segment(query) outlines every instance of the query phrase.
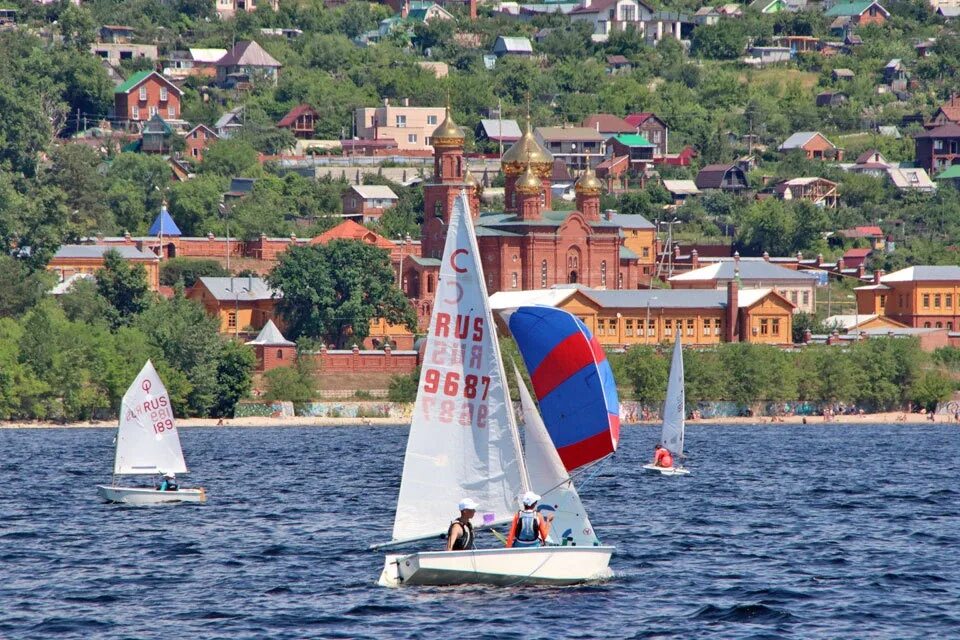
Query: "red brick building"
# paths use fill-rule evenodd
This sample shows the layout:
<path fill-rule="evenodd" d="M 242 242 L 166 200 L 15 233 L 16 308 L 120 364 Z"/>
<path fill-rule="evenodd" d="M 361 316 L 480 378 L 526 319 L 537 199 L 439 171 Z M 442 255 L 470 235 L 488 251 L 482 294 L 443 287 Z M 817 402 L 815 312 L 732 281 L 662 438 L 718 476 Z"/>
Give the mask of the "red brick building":
<path fill-rule="evenodd" d="M 342 211 L 344 218 L 352 219 L 358 222 L 365 223 L 378 220 L 385 211 L 396 206 L 400 198 L 386 185 L 353 185 L 346 189 L 342 195 Z"/>
<path fill-rule="evenodd" d="M 933 176 L 943 171 L 952 165 L 960 163 L 960 124 L 952 123 L 947 123 L 915 135 L 915 163 Z"/>
<path fill-rule="evenodd" d="M 203 124 L 199 124 L 189 131 L 185 137 L 185 155 L 197 163 L 202 162 L 204 149 L 214 141 L 221 138 L 211 129 Z"/>
<path fill-rule="evenodd" d="M 134 74 L 114 90 L 114 105 L 115 115 L 118 120 L 130 122 L 145 122 L 155 115 L 159 115 L 165 120 L 179 120 L 181 113 L 181 89 L 158 73 L 150 70 Z"/>
<path fill-rule="evenodd" d="M 315 120 L 318 115 L 315 109 L 307 104 L 300 104 L 294 108 L 289 112 L 278 122 L 277 127 L 290 130 L 297 139 L 314 139 Z"/>

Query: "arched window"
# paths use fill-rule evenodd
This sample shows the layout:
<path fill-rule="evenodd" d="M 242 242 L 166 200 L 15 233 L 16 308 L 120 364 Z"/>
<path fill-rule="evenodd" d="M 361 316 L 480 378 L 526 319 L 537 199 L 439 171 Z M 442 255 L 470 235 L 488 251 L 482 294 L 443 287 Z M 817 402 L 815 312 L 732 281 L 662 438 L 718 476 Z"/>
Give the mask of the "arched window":
<path fill-rule="evenodd" d="M 540 288 L 547 288 L 547 275 L 548 265 L 547 260 L 542 260 L 541 264 L 540 275 Z"/>
<path fill-rule="evenodd" d="M 601 261 L 600 270 L 600 287 L 606 287 L 607 282 L 607 278 L 606 261 Z"/>
<path fill-rule="evenodd" d="M 433 276 L 434 275 L 430 274 L 427 277 L 427 293 L 433 293 L 434 287 L 434 281 Z"/>
<path fill-rule="evenodd" d="M 514 271 L 511 275 L 511 282 L 512 288 L 516 289 L 518 286 L 518 274 Z"/>
<path fill-rule="evenodd" d="M 924 324 L 924 328 L 931 328 L 931 323 L 929 322 L 925 322 Z"/>
<path fill-rule="evenodd" d="M 438 200 L 435 204 L 435 209 L 434 213 L 435 217 L 443 217 L 443 205 L 442 201 Z"/>
<path fill-rule="evenodd" d="M 939 321 L 935 323 L 935 327 L 938 328 L 942 328 L 942 322 Z"/>
<path fill-rule="evenodd" d="M 283 359 L 283 351 L 282 349 L 278 349 L 277 352 L 277 359 Z"/>

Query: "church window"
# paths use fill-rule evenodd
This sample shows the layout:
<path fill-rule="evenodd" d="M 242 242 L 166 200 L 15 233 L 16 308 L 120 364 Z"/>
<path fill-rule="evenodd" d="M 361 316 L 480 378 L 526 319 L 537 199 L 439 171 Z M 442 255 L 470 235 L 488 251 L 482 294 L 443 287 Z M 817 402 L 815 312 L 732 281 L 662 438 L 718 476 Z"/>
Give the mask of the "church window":
<path fill-rule="evenodd" d="M 434 288 L 434 284 L 433 275 L 429 275 L 428 274 L 426 284 L 427 282 L 427 292 L 429 293 L 433 293 Z"/>
<path fill-rule="evenodd" d="M 438 201 L 435 202 L 435 208 L 434 215 L 437 217 L 442 217 L 443 215 L 443 206 L 442 202 L 438 200 Z"/>
<path fill-rule="evenodd" d="M 514 271 L 511 275 L 511 282 L 512 288 L 516 289 L 518 286 L 518 274 Z"/>
<path fill-rule="evenodd" d="M 540 288 L 546 288 L 547 284 L 547 275 L 548 265 L 546 260 L 542 260 L 541 264 L 540 275 Z"/>
<path fill-rule="evenodd" d="M 606 261 L 601 261 L 600 270 L 600 286 L 605 288 L 607 284 Z"/>

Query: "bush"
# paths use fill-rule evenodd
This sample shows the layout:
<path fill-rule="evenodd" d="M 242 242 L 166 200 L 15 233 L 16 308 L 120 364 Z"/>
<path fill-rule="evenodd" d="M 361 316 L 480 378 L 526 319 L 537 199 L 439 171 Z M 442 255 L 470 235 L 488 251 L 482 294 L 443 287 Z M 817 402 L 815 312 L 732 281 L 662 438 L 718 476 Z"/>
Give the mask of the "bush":
<path fill-rule="evenodd" d="M 415 402 L 419 381 L 420 372 L 419 368 L 411 374 L 394 376 L 391 380 L 388 392 L 388 400 L 392 402 Z"/>
<path fill-rule="evenodd" d="M 266 387 L 264 398 L 269 401 L 284 401 L 303 402 L 310 401 L 313 397 L 313 379 L 311 375 L 293 368 L 281 367 L 267 372 L 264 376 Z"/>

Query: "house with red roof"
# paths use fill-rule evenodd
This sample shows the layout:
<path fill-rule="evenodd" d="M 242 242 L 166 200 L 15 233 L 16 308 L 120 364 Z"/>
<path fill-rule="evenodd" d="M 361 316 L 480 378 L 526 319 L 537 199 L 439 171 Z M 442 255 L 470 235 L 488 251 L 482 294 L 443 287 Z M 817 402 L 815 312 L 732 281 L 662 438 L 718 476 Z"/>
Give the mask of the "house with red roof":
<path fill-rule="evenodd" d="M 667 123 L 651 112 L 629 114 L 624 120 L 636 129 L 636 133 L 642 135 L 655 146 L 655 156 L 662 157 L 667 155 L 668 151 L 668 141 L 669 129 Z"/>
<path fill-rule="evenodd" d="M 599 133 L 605 137 L 615 136 L 621 134 L 635 134 L 638 128 L 622 118 L 611 114 L 594 114 L 585 118 L 582 124 L 583 127 L 594 129 Z"/>
<path fill-rule="evenodd" d="M 277 124 L 278 128 L 290 130 L 297 139 L 314 139 L 315 121 L 318 116 L 317 111 L 311 106 L 307 104 L 300 104 L 289 111 Z"/>
<path fill-rule="evenodd" d="M 846 251 L 841 258 L 844 268 L 857 268 L 865 264 L 866 260 L 872 253 L 874 249 L 868 248 L 851 248 Z"/>
<path fill-rule="evenodd" d="M 185 135 L 185 155 L 198 163 L 203 161 L 203 151 L 212 143 L 221 138 L 214 131 L 204 124 L 198 124 Z"/>
<path fill-rule="evenodd" d="M 173 83 L 155 71 L 147 70 L 135 73 L 114 89 L 114 109 L 116 119 L 126 122 L 145 122 L 157 115 L 168 121 L 180 119 L 182 90 Z"/>
<path fill-rule="evenodd" d="M 950 123 L 960 123 L 960 96 L 954 95 L 936 110 L 931 118 L 924 126 L 927 128 L 932 128 Z"/>

